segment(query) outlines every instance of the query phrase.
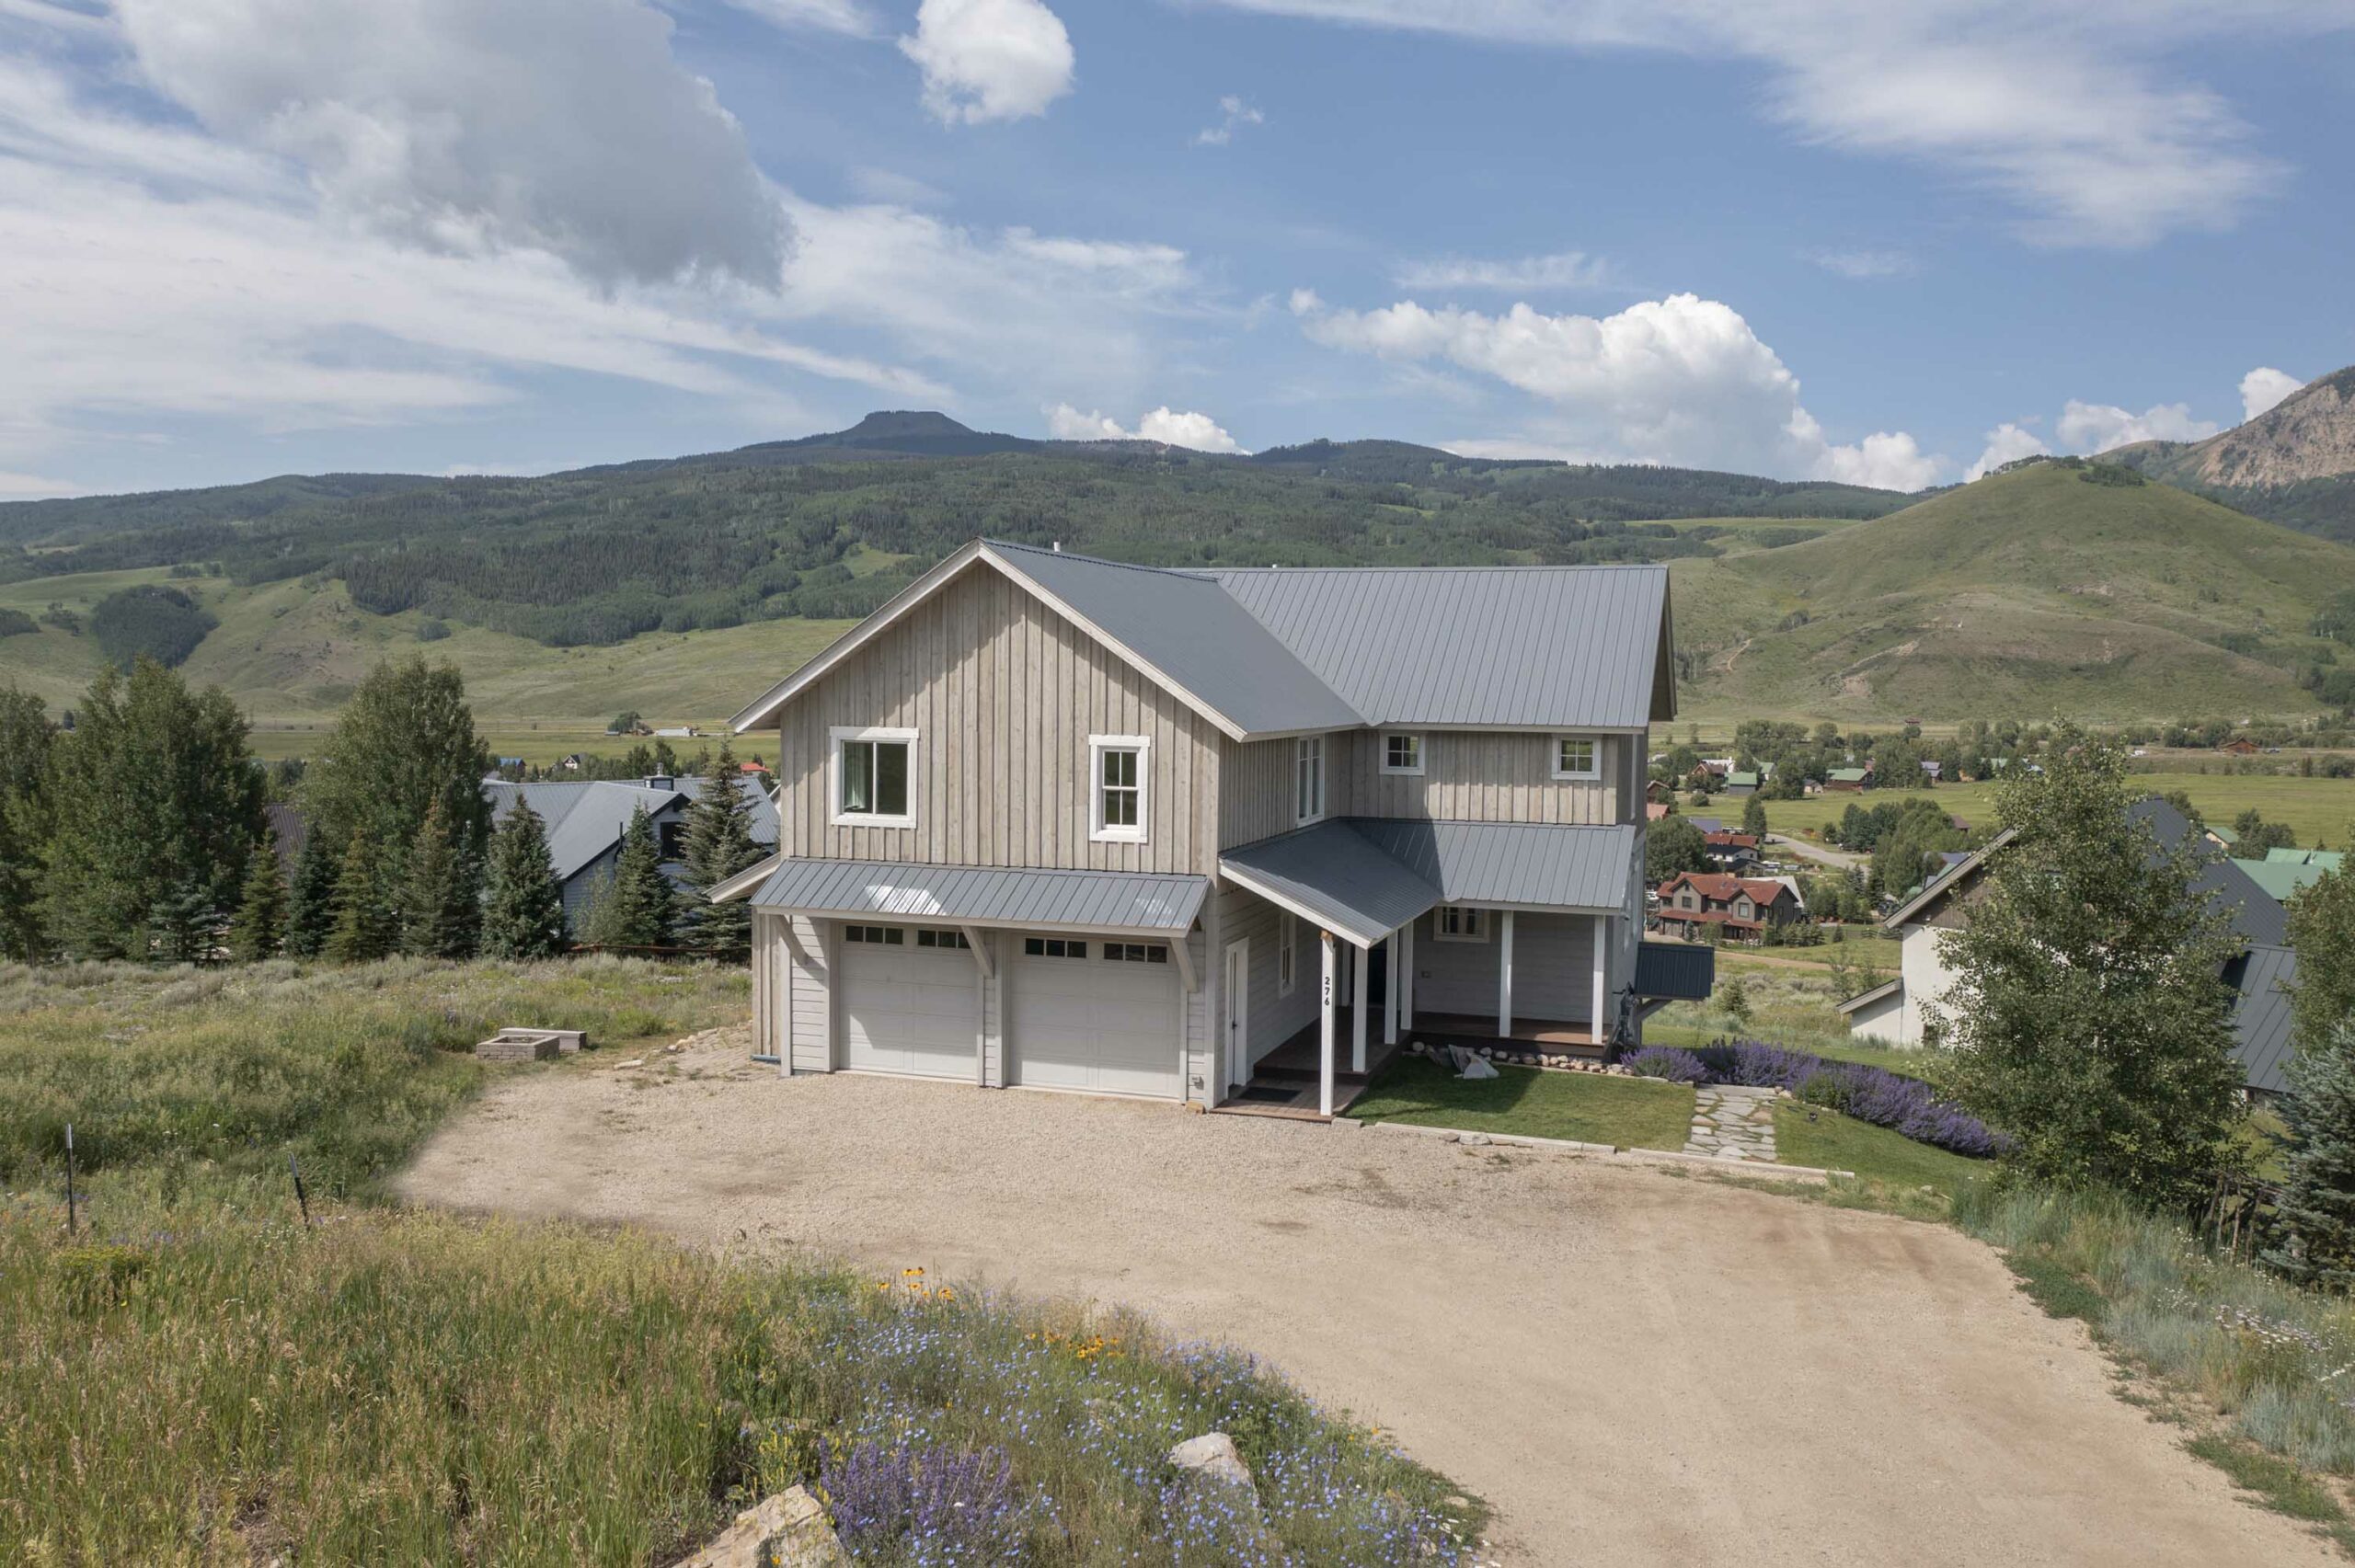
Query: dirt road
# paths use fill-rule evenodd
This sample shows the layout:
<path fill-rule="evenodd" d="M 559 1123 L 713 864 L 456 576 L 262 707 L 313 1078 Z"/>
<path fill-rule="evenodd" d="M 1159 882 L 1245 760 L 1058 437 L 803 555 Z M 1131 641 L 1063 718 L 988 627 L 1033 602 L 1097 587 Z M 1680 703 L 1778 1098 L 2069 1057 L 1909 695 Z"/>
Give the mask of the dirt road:
<path fill-rule="evenodd" d="M 2138 1568 L 2319 1567 L 2337 1558 L 2288 1521 L 2237 1502 L 2221 1474 L 2180 1452 L 2177 1434 L 2114 1397 L 2111 1370 L 2077 1324 L 2041 1316 L 1990 1251 L 1947 1229 L 1570 1158 L 1128 1103 L 854 1076 L 785 1078 L 745 1062 L 740 1040 L 627 1070 L 597 1058 L 512 1078 L 433 1140 L 402 1185 L 412 1202 L 657 1226 L 690 1238 L 812 1247 L 884 1272 L 919 1264 L 933 1275 L 1133 1303 L 1184 1334 L 1221 1337 L 1264 1353 L 1316 1395 L 1396 1432 L 1409 1449 L 1497 1505 L 1499 1552 L 1508 1562 L 1764 1568 L 1800 1564 L 2132 1564 Z"/>

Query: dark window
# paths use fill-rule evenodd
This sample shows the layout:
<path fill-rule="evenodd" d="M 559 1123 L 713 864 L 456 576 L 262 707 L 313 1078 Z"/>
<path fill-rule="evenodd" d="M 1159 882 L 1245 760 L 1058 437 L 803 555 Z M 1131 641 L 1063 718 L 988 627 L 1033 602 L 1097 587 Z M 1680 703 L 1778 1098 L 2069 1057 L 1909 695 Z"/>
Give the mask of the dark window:
<path fill-rule="evenodd" d="M 1082 940 L 1032 937 L 1024 939 L 1025 956 L 1063 958 L 1086 958 L 1088 944 Z"/>
<path fill-rule="evenodd" d="M 671 820 L 659 824 L 660 855 L 663 862 L 673 862 L 683 860 L 684 856 L 686 833 L 684 822 Z"/>
<path fill-rule="evenodd" d="M 1103 947 L 1103 958 L 1111 961 L 1166 963 L 1168 958 L 1167 947 L 1164 945 L 1134 943 L 1106 943 Z"/>
<path fill-rule="evenodd" d="M 845 927 L 845 937 L 847 941 L 872 944 L 902 945 L 904 937 L 903 929 L 873 925 L 851 925 Z"/>
<path fill-rule="evenodd" d="M 839 815 L 851 816 L 905 817 L 908 813 L 909 741 L 883 739 L 846 739 L 841 743 Z"/>
<path fill-rule="evenodd" d="M 916 930 L 916 944 L 919 948 L 968 949 L 970 944 L 960 932 L 927 928 Z"/>

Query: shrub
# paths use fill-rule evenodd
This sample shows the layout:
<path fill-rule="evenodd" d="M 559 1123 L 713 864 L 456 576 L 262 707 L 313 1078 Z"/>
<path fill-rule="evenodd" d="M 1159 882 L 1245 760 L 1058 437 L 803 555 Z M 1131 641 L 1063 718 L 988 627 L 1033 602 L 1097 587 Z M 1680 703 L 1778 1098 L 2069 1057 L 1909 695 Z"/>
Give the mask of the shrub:
<path fill-rule="evenodd" d="M 1924 1082 L 1874 1067 L 1829 1060 L 1812 1054 L 1759 1041 L 1740 1040 L 1717 1043 L 1695 1053 L 1675 1052 L 1691 1059 L 1703 1076 L 1687 1081 L 1780 1088 L 1810 1104 L 1828 1106 L 1918 1141 L 1973 1158 L 1989 1158 L 2003 1150 L 2004 1139 L 1977 1117 L 1936 1097 Z"/>
<path fill-rule="evenodd" d="M 1626 1059 L 1626 1065 L 1636 1075 L 1695 1085 L 1708 1080 L 1708 1073 L 1700 1059 L 1691 1052 L 1677 1048 L 1662 1047 L 1645 1047 Z"/>

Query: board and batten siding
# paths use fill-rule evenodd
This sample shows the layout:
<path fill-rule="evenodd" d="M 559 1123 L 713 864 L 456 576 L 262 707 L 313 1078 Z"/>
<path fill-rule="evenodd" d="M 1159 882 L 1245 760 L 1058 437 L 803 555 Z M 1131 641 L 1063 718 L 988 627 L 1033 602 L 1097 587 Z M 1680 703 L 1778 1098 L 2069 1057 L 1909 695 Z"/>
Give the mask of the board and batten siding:
<path fill-rule="evenodd" d="M 1587 914 L 1553 914 L 1524 910 L 1515 915 L 1513 1011 L 1517 1021 L 1587 1022 L 1592 1011 L 1593 918 Z M 1434 935 L 1434 915 L 1427 914 L 1418 921 L 1414 951 L 1416 972 L 1414 1000 L 1418 1014 L 1455 1013 L 1493 1020 L 1499 1000 L 1500 945 L 1495 911 L 1488 911 L 1489 939 L 1484 943 L 1441 941 Z M 1606 1009 L 1611 992 L 1606 983 Z"/>
<path fill-rule="evenodd" d="M 1606 825 L 1633 819 L 1626 814 L 1642 797 L 1627 780 L 1640 772 L 1642 750 L 1629 736 L 1601 736 L 1600 778 L 1587 782 L 1553 779 L 1555 737 L 1542 732 L 1407 730 L 1422 738 L 1423 773 L 1396 775 L 1382 772 L 1384 730 L 1338 731 L 1327 735 L 1327 817 L 1357 816 L 1402 819 Z M 1257 841 L 1295 829 L 1294 738 L 1236 742 L 1222 738 L 1220 839 L 1222 849 Z"/>
<path fill-rule="evenodd" d="M 1212 724 L 992 567 L 978 562 L 782 709 L 777 735 L 781 849 L 796 856 L 975 865 L 1205 873 L 1215 867 L 1220 734 Z M 833 821 L 832 732 L 836 728 L 907 728 L 916 731 L 912 827 L 837 826 Z M 1145 842 L 1097 841 L 1090 838 L 1091 735 L 1135 735 L 1149 738 Z"/>

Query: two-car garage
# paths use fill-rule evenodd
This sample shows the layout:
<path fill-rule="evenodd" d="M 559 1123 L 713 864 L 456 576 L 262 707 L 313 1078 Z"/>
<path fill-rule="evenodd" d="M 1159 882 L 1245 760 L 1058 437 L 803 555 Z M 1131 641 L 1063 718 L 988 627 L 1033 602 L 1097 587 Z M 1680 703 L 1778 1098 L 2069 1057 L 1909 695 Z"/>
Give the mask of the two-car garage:
<path fill-rule="evenodd" d="M 837 927 L 840 1065 L 846 1070 L 985 1082 L 989 1057 L 984 1024 L 994 978 L 1003 1024 L 1003 1082 L 1009 1085 L 1177 1099 L 1182 1096 L 1181 985 L 1166 943 L 1046 933 L 995 933 L 985 938 L 996 957 L 986 979 L 962 932 L 951 928 L 845 921 Z"/>

